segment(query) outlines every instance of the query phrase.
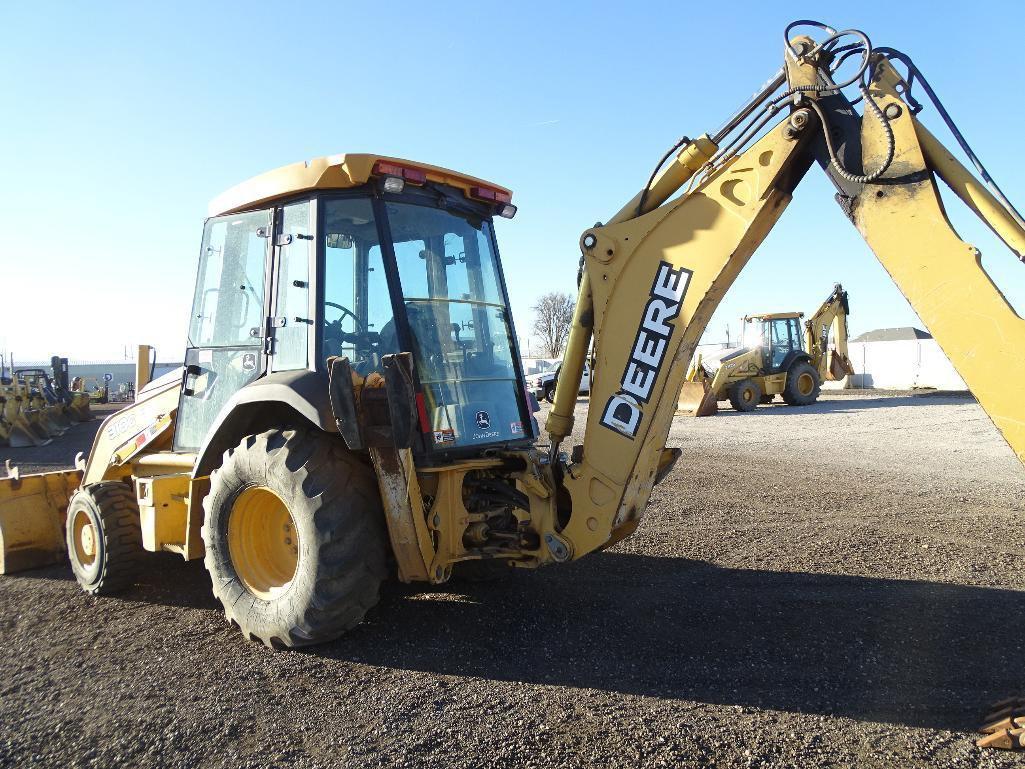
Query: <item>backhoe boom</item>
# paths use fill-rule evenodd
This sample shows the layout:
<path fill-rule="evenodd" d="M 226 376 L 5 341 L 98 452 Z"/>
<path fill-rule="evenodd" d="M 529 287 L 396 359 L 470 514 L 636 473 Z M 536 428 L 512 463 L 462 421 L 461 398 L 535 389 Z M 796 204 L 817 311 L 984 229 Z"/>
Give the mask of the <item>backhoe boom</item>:
<path fill-rule="evenodd" d="M 790 41 L 786 61 L 787 91 L 766 103 L 765 116 L 753 109 L 749 132 L 720 146 L 706 136 L 686 144 L 666 171 L 605 225 L 587 230 L 580 239 L 585 264 L 574 321 L 552 412 L 547 423 L 554 459 L 571 428 L 579 375 L 593 331 L 595 363 L 585 437 L 561 475 L 573 507 L 562 534 L 574 558 L 618 540 L 635 530 L 653 486 L 679 453 L 664 447 L 686 365 L 715 308 L 789 203 L 793 190 L 816 161 L 837 184 L 839 203 L 958 370 L 1019 458 L 1025 461 L 1025 409 L 1010 382 L 1025 381 L 1025 326 L 983 269 L 976 249 L 958 238 L 945 215 L 935 182 L 938 174 L 1017 252 L 1021 253 L 1025 234 L 1015 218 L 927 133 L 913 114 L 908 85 L 885 57 L 872 51 L 864 37 L 861 93 L 867 115 L 861 118 L 840 89 L 855 81 L 833 85 L 833 48 L 846 33 L 834 34 L 821 44 L 803 36 Z M 836 367 L 847 371 L 845 326 L 836 349 Z M 819 325 L 847 313 L 825 305 Z M 766 132 L 769 119 L 784 106 L 790 113 Z"/>

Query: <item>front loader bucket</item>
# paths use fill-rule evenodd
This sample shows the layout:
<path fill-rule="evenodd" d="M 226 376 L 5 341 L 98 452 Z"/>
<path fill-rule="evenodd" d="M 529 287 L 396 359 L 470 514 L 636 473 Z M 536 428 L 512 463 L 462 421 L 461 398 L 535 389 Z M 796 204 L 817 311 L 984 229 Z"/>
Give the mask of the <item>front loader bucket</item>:
<path fill-rule="evenodd" d="M 677 414 L 696 417 L 710 416 L 718 413 L 717 401 L 713 393 L 705 382 L 683 382 L 678 398 Z"/>
<path fill-rule="evenodd" d="M 90 410 L 90 406 L 91 402 L 87 394 L 76 392 L 72 396 L 72 401 L 69 405 L 69 410 L 71 418 L 78 423 L 91 421 L 93 417 Z"/>
<path fill-rule="evenodd" d="M 56 416 L 53 409 L 49 407 L 39 409 L 39 417 L 40 423 L 49 436 L 56 437 L 63 435 L 68 428 L 60 425 L 54 416 Z"/>
<path fill-rule="evenodd" d="M 7 424 L 8 436 L 8 445 L 13 448 L 18 448 L 42 446 L 50 442 L 49 437 L 43 437 L 25 418 L 20 412 L 12 411 L 13 416 Z"/>
<path fill-rule="evenodd" d="M 20 476 L 17 471 L 8 467 L 11 476 L 0 480 L 0 574 L 8 574 L 58 563 L 63 559 L 64 545 L 63 527 L 70 496 L 83 479 L 81 471 L 60 471 Z"/>
<path fill-rule="evenodd" d="M 68 408 L 63 404 L 55 405 L 50 414 L 50 418 L 64 431 L 69 430 L 73 423 L 70 417 Z"/>

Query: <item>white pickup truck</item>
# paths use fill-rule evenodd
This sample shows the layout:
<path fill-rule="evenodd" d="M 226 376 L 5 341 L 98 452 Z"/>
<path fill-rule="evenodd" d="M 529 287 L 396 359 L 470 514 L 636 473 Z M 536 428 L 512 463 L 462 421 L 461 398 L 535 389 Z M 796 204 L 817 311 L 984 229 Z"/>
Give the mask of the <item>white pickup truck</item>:
<path fill-rule="evenodd" d="M 561 361 L 555 369 L 526 377 L 529 391 L 539 400 L 543 399 L 552 404 L 554 397 L 556 383 L 561 366 Z M 591 375 L 589 365 L 585 363 L 579 394 L 588 394 L 590 390 Z"/>

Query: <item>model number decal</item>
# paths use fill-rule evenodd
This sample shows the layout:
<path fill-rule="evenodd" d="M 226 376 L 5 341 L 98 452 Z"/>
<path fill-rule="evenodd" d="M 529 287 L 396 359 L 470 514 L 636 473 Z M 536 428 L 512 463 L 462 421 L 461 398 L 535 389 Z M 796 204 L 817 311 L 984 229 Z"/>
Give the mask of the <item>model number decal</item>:
<path fill-rule="evenodd" d="M 684 268 L 675 269 L 669 262 L 661 261 L 642 315 L 632 351 L 623 374 L 619 391 L 610 397 L 605 406 L 600 422 L 604 426 L 628 438 L 634 439 L 643 414 L 644 405 L 648 402 L 663 365 L 666 351 L 674 329 L 672 322 L 678 317 L 693 272 Z"/>
<path fill-rule="evenodd" d="M 128 414 L 118 416 L 106 429 L 108 439 L 115 440 L 120 436 L 126 434 L 130 429 L 133 433 L 138 431 L 135 414 Z"/>

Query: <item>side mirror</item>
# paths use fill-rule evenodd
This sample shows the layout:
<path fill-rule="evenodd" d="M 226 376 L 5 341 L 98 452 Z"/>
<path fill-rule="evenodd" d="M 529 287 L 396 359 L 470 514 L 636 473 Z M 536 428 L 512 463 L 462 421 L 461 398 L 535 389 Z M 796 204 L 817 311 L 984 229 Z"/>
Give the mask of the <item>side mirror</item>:
<path fill-rule="evenodd" d="M 325 244 L 327 248 L 342 249 L 352 249 L 354 245 L 354 240 L 351 235 L 344 233 L 327 233 L 325 240 Z"/>

